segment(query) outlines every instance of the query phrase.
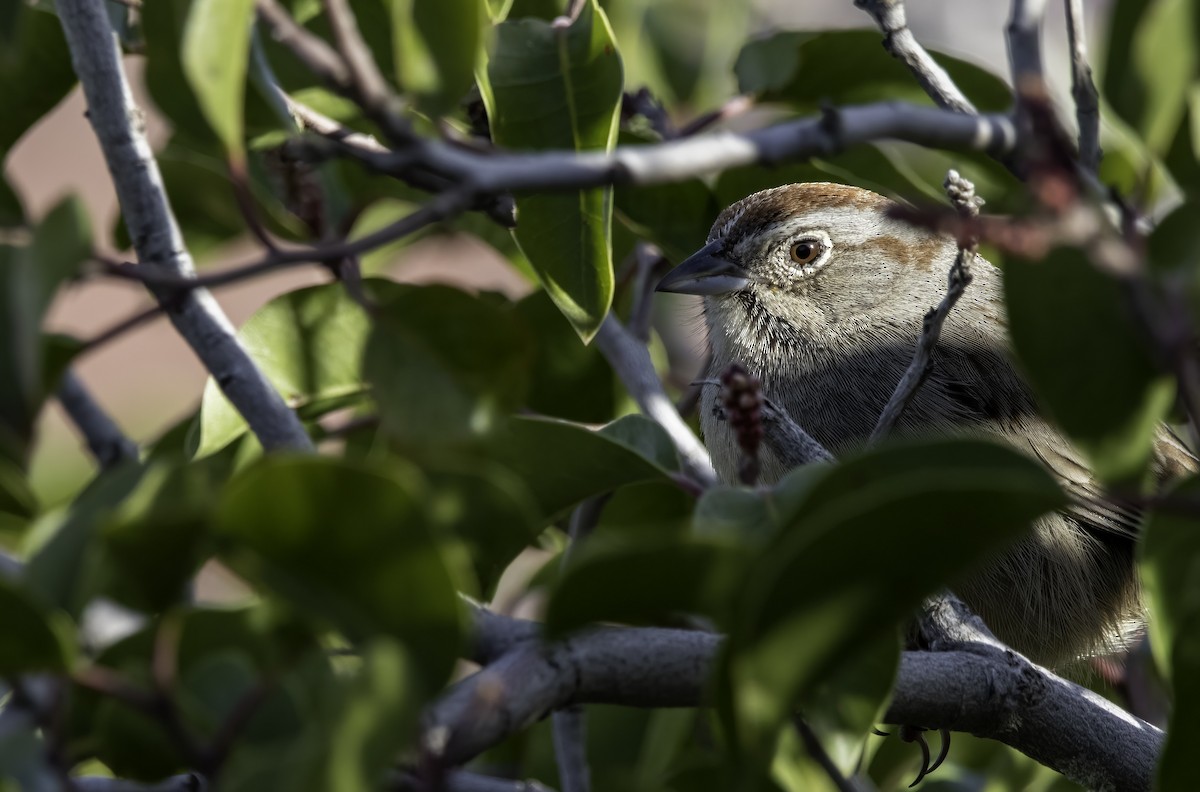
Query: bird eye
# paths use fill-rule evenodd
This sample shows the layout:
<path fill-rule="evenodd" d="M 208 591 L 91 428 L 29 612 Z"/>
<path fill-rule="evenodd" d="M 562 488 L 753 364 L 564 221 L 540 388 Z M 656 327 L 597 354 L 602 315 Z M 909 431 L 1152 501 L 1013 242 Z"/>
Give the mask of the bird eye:
<path fill-rule="evenodd" d="M 790 249 L 790 255 L 792 260 L 797 264 L 806 265 L 811 263 L 820 255 L 822 248 L 821 243 L 815 240 L 802 240 L 793 244 Z"/>

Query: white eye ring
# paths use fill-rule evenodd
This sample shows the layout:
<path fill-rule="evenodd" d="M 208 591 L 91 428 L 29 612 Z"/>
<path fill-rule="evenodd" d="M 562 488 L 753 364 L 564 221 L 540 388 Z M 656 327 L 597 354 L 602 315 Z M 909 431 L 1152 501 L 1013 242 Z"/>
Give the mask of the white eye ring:
<path fill-rule="evenodd" d="M 831 243 L 827 235 L 821 232 L 807 232 L 795 238 L 788 245 L 788 256 L 793 269 L 803 276 L 813 275 L 827 264 L 832 248 Z"/>

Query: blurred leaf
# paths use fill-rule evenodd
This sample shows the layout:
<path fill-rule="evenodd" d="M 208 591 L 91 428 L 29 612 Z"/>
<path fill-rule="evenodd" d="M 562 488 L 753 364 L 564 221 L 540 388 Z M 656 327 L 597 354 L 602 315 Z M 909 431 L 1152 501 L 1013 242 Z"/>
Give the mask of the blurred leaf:
<path fill-rule="evenodd" d="M 22 550 L 27 559 L 25 577 L 27 585 L 42 599 L 77 618 L 97 585 L 98 566 L 101 562 L 95 550 L 101 526 L 119 505 L 136 487 L 144 471 L 140 465 L 126 464 L 103 472 L 65 509 L 44 515 L 35 522 L 25 537 Z"/>
<path fill-rule="evenodd" d="M 541 528 L 537 507 L 523 482 L 505 469 L 493 465 L 474 470 L 427 470 L 433 492 L 430 509 L 434 522 L 444 526 L 469 544 L 474 570 L 485 599 L 490 597 L 500 576 L 517 555 L 535 540 Z"/>
<path fill-rule="evenodd" d="M 652 57 L 669 93 L 680 104 L 701 107 L 719 102 L 732 93 L 731 68 L 753 16 L 751 7 L 743 3 L 714 3 L 707 0 L 653 0 L 634 4 L 644 9 L 640 23 L 642 49 L 648 57 Z"/>
<path fill-rule="evenodd" d="M 218 510 L 217 530 L 234 543 L 228 553 L 234 566 L 251 582 L 267 584 L 299 606 L 327 616 L 353 641 L 386 634 L 406 642 L 428 685 L 443 684 L 458 654 L 462 628 L 455 586 L 424 511 L 425 494 L 412 473 L 390 473 L 319 457 L 268 457 L 236 477 L 227 488 Z"/>
<path fill-rule="evenodd" d="M 634 232 L 658 245 L 670 260 L 679 262 L 704 245 L 708 232 L 720 209 L 713 193 L 705 183 L 697 179 L 688 181 L 647 187 L 618 186 L 615 191 L 615 199 L 618 216 Z"/>
<path fill-rule="evenodd" d="M 587 0 L 576 20 L 567 28 L 533 18 L 500 23 L 485 75 L 480 74 L 480 85 L 495 142 L 503 147 L 527 149 L 609 150 L 615 144 L 622 85 L 621 63 L 607 18 L 594 0 Z M 528 195 L 517 199 L 518 221 L 515 237 L 556 304 L 584 339 L 590 339 L 604 319 L 612 300 L 611 191 L 606 188 L 567 194 Z"/>
<path fill-rule="evenodd" d="M 872 739 L 871 729 L 882 717 L 890 700 L 899 664 L 901 646 L 899 636 L 893 633 L 884 633 L 875 643 L 855 652 L 847 662 L 840 665 L 801 699 L 800 710 L 805 721 L 815 734 L 830 758 L 847 778 L 855 773 L 863 758 L 866 740 Z"/>
<path fill-rule="evenodd" d="M 473 84 L 476 65 L 481 59 L 483 44 L 482 25 L 486 18 L 483 0 L 390 0 L 389 7 L 392 18 L 392 33 L 398 83 L 407 93 L 417 95 L 420 104 L 439 116 L 454 109 Z"/>
<path fill-rule="evenodd" d="M 525 321 L 536 341 L 527 404 L 533 412 L 576 421 L 598 423 L 611 420 L 616 409 L 616 386 L 611 366 L 596 347 L 584 344 L 544 291 L 536 291 L 516 304 L 515 310 Z"/>
<path fill-rule="evenodd" d="M 54 612 L 38 604 L 34 598 L 17 586 L 16 582 L 0 577 L 0 629 L 6 637 L 0 645 L 0 675 L 7 677 L 34 672 L 67 670 L 74 658 L 73 625 L 59 612 Z"/>
<path fill-rule="evenodd" d="M 747 559 L 744 549 L 732 544 L 698 540 L 668 541 L 647 539 L 635 544 L 589 552 L 586 544 L 580 558 L 569 565 L 551 594 L 545 617 L 545 628 L 548 636 L 557 637 L 595 622 L 617 622 L 633 624 L 651 624 L 688 614 L 714 616 L 727 610 L 735 582 Z"/>
<path fill-rule="evenodd" d="M 779 32 L 746 44 L 735 65 L 740 93 L 757 94 L 761 101 L 789 103 L 802 112 L 817 110 L 824 101 L 834 105 L 901 100 L 929 105 L 933 103 L 905 66 L 886 51 L 877 32 L 865 30 L 839 30 L 817 33 Z M 969 62 L 931 51 L 934 58 L 981 112 L 1004 112 L 1011 106 L 1012 96 L 1004 80 L 987 70 Z"/>
<path fill-rule="evenodd" d="M 24 472 L 15 462 L 0 456 L 0 536 L 24 525 L 26 521 L 33 518 L 38 510 L 38 500 L 31 488 Z"/>
<path fill-rule="evenodd" d="M 4 96 L 4 111 L 0 116 L 0 152 L 8 152 L 22 135 L 65 97 L 76 81 L 69 53 L 59 20 L 52 14 L 37 10 L 23 2 L 5 3 L 14 12 L 13 27 L 5 29 L 13 34 L 10 42 L 0 47 L 0 96 Z"/>
<path fill-rule="evenodd" d="M 632 414 L 624 416 L 601 428 L 599 433 L 635 452 L 664 471 L 679 471 L 679 463 L 676 448 L 663 428 L 656 422 L 640 414 Z"/>
<path fill-rule="evenodd" d="M 1116 113 L 1136 129 L 1152 153 L 1164 154 L 1173 139 L 1186 111 L 1189 87 L 1200 75 L 1200 15 L 1193 0 L 1139 0 L 1119 2 L 1113 12 L 1107 64 L 1104 70 L 1103 91 Z"/>
<path fill-rule="evenodd" d="M 391 198 L 382 198 L 364 209 L 357 217 L 348 236 L 350 240 L 356 240 L 382 229 L 412 213 L 418 207 L 412 202 Z M 373 249 L 360 258 L 360 267 L 365 276 L 381 275 L 396 259 L 397 253 L 424 234 L 417 232 Z"/>
<path fill-rule="evenodd" d="M 1187 107 L 1185 116 L 1166 155 L 1166 164 L 1172 176 L 1184 191 L 1194 200 L 1200 195 L 1200 79 L 1193 82 L 1187 93 Z"/>
<path fill-rule="evenodd" d="M 315 417 L 353 402 L 364 395 L 366 390 L 359 363 L 371 324 L 363 309 L 348 296 L 342 283 L 332 283 L 297 290 L 275 298 L 253 315 L 238 332 L 238 338 L 266 377 L 283 396 L 286 402 L 304 417 Z M 198 422 L 198 444 L 194 455 L 199 458 L 215 453 L 246 432 L 248 428 L 244 420 L 226 398 L 215 381 L 211 377 L 206 384 Z M 368 290 L 386 295 L 392 292 L 393 284 L 381 280 L 366 283 Z"/>
<path fill-rule="evenodd" d="M 1093 267 L 1082 251 L 1059 247 L 1038 263 L 1010 258 L 1005 265 L 1005 297 L 1013 345 L 1041 401 L 1071 440 L 1086 454 L 1096 475 L 1107 482 L 1136 478 L 1148 464 L 1159 425 L 1174 402 L 1174 381 L 1158 369 L 1141 329 L 1130 315 L 1119 284 Z M 1105 366 L 1087 365 L 1097 350 L 1103 350 Z"/>
<path fill-rule="evenodd" d="M 204 559 L 203 549 L 208 521 L 225 471 L 220 459 L 211 458 L 202 462 L 176 466 L 161 464 L 148 466 L 138 485 L 116 508 L 103 527 L 102 536 L 105 555 L 111 566 L 106 590 L 115 600 L 138 610 L 155 613 L 181 602 L 195 573 Z"/>
<path fill-rule="evenodd" d="M 730 640 L 722 662 L 722 712 L 744 757 L 762 769 L 775 745 L 777 731 L 794 704 L 814 694 L 820 682 L 884 638 L 928 593 L 946 584 L 1024 533 L 1034 518 L 1065 503 L 1051 476 L 1040 465 L 1011 449 L 981 441 L 956 439 L 890 445 L 823 469 L 816 481 L 805 477 L 786 479 L 779 487 L 796 486 L 804 490 L 789 518 L 780 514 L 782 529 L 751 565 L 730 629 Z"/>
<path fill-rule="evenodd" d="M 239 163 L 244 160 L 243 109 L 251 29 L 254 18 L 254 0 L 193 0 L 190 6 L 182 42 L 182 63 L 184 73 L 210 125 L 234 162 Z"/>
<path fill-rule="evenodd" d="M 13 188 L 7 179 L 0 173 L 0 229 L 25 226 L 27 221 L 25 209 L 21 198 Z"/>
<path fill-rule="evenodd" d="M 520 405 L 526 392 L 532 344 L 528 332 L 512 312 L 447 286 L 403 287 L 380 307 L 366 347 L 364 365 L 386 430 L 401 441 L 422 445 L 441 445 L 488 435 L 506 414 Z"/>
<path fill-rule="evenodd" d="M 692 512 L 697 503 L 692 496 L 674 484 L 660 481 L 650 481 L 623 486 L 616 490 L 605 504 L 589 542 L 600 537 L 620 536 L 635 539 L 656 539 L 685 537 L 691 526 Z"/>
<path fill-rule="evenodd" d="M 1148 621 L 1150 644 L 1161 673 L 1172 683 L 1173 695 L 1167 741 L 1159 767 L 1156 788 L 1165 792 L 1188 789 L 1192 783 L 1194 750 L 1200 735 L 1200 680 L 1196 672 L 1200 667 L 1200 522 L 1194 514 L 1194 505 L 1200 493 L 1200 478 L 1193 476 L 1173 488 L 1165 497 L 1187 506 L 1175 512 L 1166 504 L 1152 512 L 1144 525 L 1140 550 L 1140 572 L 1145 587 L 1151 617 Z"/>
<path fill-rule="evenodd" d="M 91 234 L 84 206 L 76 196 L 64 199 L 51 209 L 34 231 L 30 245 L 0 242 L 0 383 L 5 383 L 0 389 L 0 455 L 24 466 L 32 433 L 32 427 L 48 390 L 47 373 L 48 344 L 41 331 L 43 319 L 61 282 L 79 272 L 81 265 L 91 254 Z"/>
<path fill-rule="evenodd" d="M 542 514 L 551 517 L 590 496 L 633 482 L 666 479 L 668 472 L 618 440 L 576 424 L 546 419 L 513 417 L 507 420 L 492 439 L 489 448 L 494 457 L 508 465 L 529 488 Z M 663 432 L 656 424 L 647 421 L 646 432 Z"/>

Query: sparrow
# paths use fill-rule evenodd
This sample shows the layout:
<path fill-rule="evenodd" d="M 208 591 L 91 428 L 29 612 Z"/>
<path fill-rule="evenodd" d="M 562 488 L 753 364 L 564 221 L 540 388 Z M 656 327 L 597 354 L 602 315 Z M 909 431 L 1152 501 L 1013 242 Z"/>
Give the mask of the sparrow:
<path fill-rule="evenodd" d="M 835 455 L 862 448 L 913 356 L 925 312 L 945 295 L 947 270 L 958 250 L 955 240 L 891 217 L 895 202 L 865 189 L 830 183 L 791 184 L 756 193 L 726 208 L 713 224 L 706 245 L 666 275 L 657 290 L 701 296 L 711 352 L 710 379 L 737 362 L 761 381 L 762 393 Z M 1106 494 L 1081 455 L 1041 411 L 1014 358 L 1009 341 L 1000 271 L 977 254 L 969 268 L 973 279 L 946 320 L 933 354 L 933 368 L 900 418 L 896 434 L 967 433 L 1003 440 L 1046 465 L 1071 498 L 1070 507 L 1037 520 L 1025 539 L 984 568 L 956 585 L 955 591 L 1004 642 L 1036 662 L 1056 667 L 1114 647 L 1142 620 L 1134 561 L 1140 513 Z M 738 482 L 739 446 L 720 409 L 718 388 L 705 388 L 700 403 L 701 431 L 720 478 L 730 484 Z M 1153 462 L 1155 475 L 1163 481 L 1196 469 L 1196 458 L 1165 426 L 1157 438 Z M 788 472 L 767 448 L 762 448 L 760 482 L 771 485 Z"/>

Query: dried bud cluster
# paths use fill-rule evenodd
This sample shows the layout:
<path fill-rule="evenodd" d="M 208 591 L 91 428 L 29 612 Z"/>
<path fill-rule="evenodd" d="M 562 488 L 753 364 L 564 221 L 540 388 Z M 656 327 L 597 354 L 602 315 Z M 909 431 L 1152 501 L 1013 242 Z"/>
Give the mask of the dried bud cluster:
<path fill-rule="evenodd" d="M 721 376 L 722 389 L 721 398 L 725 411 L 726 419 L 734 432 L 741 455 L 739 462 L 739 477 L 743 484 L 752 485 L 758 478 L 760 470 L 758 454 L 763 435 L 761 386 L 758 380 L 747 372 L 740 364 L 732 363 Z"/>

